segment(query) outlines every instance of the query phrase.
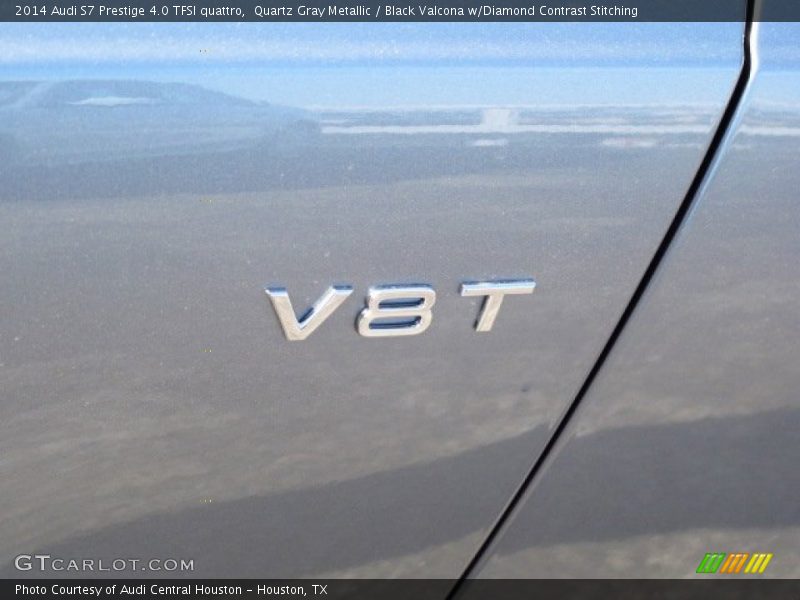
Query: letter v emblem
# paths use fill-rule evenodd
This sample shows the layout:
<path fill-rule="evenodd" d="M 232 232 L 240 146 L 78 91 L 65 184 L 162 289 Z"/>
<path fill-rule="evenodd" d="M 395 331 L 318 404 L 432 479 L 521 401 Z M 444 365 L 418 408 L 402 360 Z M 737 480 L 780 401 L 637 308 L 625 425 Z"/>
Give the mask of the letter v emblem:
<path fill-rule="evenodd" d="M 290 341 L 298 341 L 306 339 L 312 333 L 352 294 L 353 288 L 349 286 L 331 286 L 325 292 L 303 316 L 298 320 L 286 288 L 279 287 L 266 287 L 265 291 L 270 300 L 274 310 L 283 329 L 286 339 Z"/>

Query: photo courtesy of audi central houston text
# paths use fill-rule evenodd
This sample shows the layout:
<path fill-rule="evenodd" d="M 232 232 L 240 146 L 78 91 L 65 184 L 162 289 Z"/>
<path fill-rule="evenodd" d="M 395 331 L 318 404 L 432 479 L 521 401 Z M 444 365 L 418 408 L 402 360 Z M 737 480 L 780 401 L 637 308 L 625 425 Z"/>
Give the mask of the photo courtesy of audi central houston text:
<path fill-rule="evenodd" d="M 800 599 L 800 3 L 792 0 L 342 0 L 0 0 L 0 591 L 3 597 L 66 599 L 283 598 L 457 600 L 592 598 Z"/>

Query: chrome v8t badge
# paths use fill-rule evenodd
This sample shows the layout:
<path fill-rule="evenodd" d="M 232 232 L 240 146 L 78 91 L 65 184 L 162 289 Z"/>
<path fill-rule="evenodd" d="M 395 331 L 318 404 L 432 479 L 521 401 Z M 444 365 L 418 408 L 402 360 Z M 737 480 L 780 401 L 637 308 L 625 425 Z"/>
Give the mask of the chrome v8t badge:
<path fill-rule="evenodd" d="M 371 287 L 368 291 L 365 307 L 361 311 L 355 323 L 359 334 L 365 337 L 391 337 L 416 335 L 425 331 L 432 322 L 436 293 L 430 285 L 421 284 L 417 285 L 387 285 Z M 352 286 L 330 286 L 321 297 L 298 319 L 287 290 L 281 287 L 267 287 L 265 290 L 284 332 L 286 338 L 291 341 L 306 340 L 353 292 Z M 507 280 L 475 282 L 466 282 L 461 285 L 460 292 L 461 297 L 483 297 L 484 301 L 474 325 L 476 332 L 491 331 L 506 295 L 532 294 L 536 285 L 533 279 Z"/>

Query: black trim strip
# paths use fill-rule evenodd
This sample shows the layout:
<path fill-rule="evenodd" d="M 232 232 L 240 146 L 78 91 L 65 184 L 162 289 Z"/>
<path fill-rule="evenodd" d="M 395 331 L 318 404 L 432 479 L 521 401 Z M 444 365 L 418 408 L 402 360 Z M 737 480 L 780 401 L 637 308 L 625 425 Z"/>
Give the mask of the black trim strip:
<path fill-rule="evenodd" d="M 719 151 L 738 110 L 752 76 L 753 64 L 751 44 L 751 36 L 754 19 L 756 0 L 747 0 L 746 18 L 743 40 L 743 60 L 741 69 L 732 93 L 701 163 L 673 219 L 625 309 L 580 389 L 560 420 L 544 449 L 500 516 L 492 529 L 447 596 L 447 600 L 454 600 L 463 589 L 467 580 L 473 575 L 506 524 L 552 451 L 600 371 L 650 283 L 695 201 L 699 191 L 709 175 Z"/>

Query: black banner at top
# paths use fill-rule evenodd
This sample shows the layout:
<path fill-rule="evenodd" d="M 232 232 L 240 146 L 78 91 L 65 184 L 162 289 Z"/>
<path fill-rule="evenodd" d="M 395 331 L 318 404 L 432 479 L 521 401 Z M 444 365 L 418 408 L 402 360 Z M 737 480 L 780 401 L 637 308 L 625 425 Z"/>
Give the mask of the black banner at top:
<path fill-rule="evenodd" d="M 747 0 L 406 0 L 0 0 L 0 21 L 15 22 L 248 22 L 509 22 L 701 22 L 744 21 L 747 13 Z M 800 0 L 765 0 L 762 7 L 760 0 L 756 0 L 755 19 L 766 21 L 800 21 Z"/>

